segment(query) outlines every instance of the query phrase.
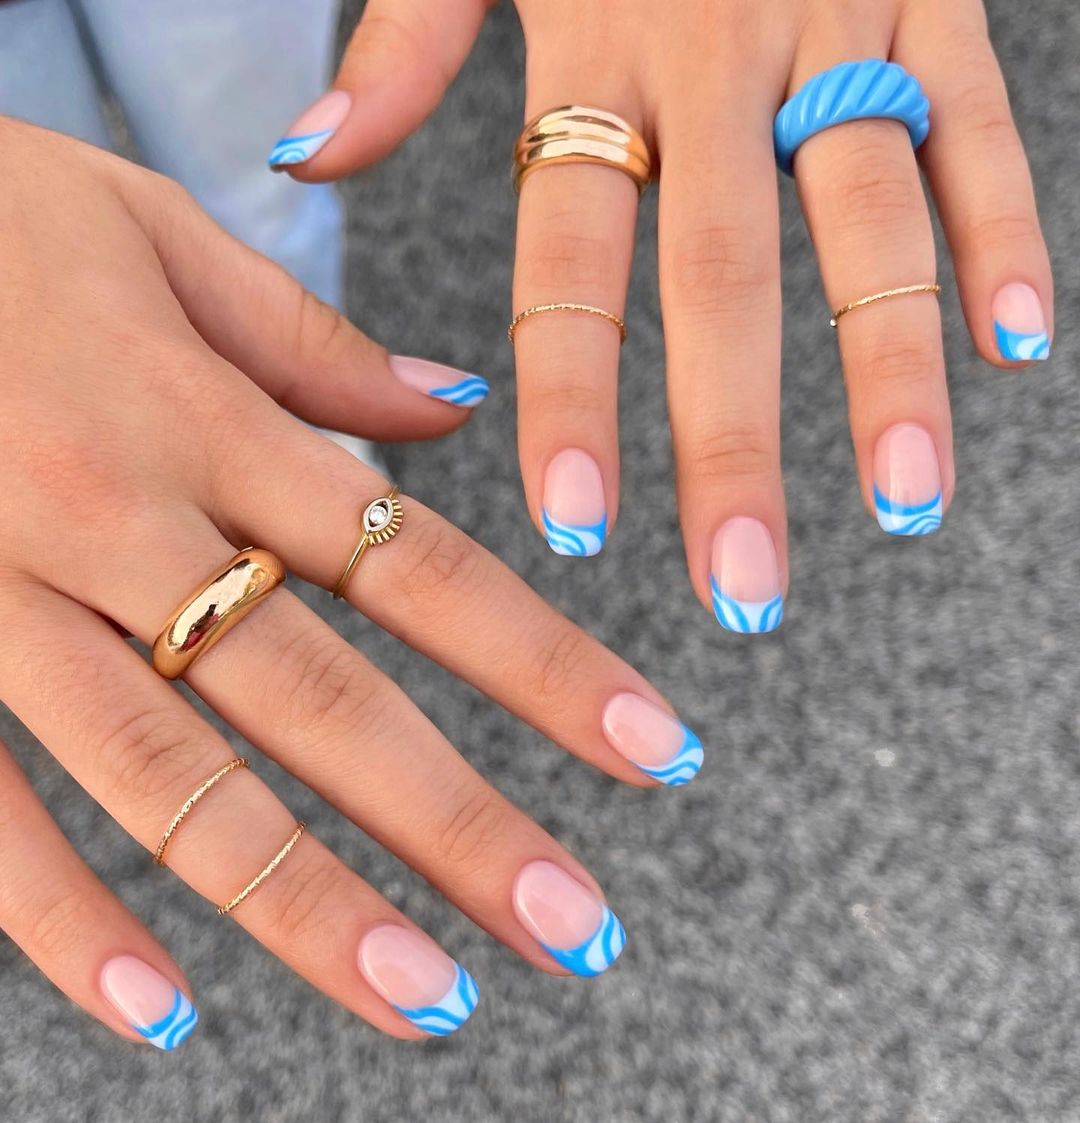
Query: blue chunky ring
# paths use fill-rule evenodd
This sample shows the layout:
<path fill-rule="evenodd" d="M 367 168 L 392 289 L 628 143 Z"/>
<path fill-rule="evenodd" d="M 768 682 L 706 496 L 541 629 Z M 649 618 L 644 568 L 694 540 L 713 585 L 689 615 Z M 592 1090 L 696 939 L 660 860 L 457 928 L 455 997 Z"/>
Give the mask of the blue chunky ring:
<path fill-rule="evenodd" d="M 895 119 L 907 127 L 914 147 L 918 148 L 929 134 L 929 103 L 917 79 L 896 63 L 872 59 L 863 61 L 842 63 L 812 78 L 782 106 L 774 122 L 774 143 L 777 162 L 782 171 L 792 175 L 795 154 L 804 141 L 828 128 L 854 120 L 873 118 Z"/>

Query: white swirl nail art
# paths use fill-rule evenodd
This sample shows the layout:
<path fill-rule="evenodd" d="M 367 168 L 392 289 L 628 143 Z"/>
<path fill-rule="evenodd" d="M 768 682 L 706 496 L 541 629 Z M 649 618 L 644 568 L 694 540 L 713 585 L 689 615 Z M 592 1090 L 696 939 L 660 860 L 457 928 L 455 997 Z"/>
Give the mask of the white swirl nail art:
<path fill-rule="evenodd" d="M 305 162 L 317 153 L 327 142 L 336 130 L 332 129 L 325 129 L 316 132 L 302 135 L 281 137 L 276 143 L 268 159 L 270 167 L 281 167 Z"/>
<path fill-rule="evenodd" d="M 397 1010 L 423 1031 L 434 1036 L 446 1036 L 458 1029 L 471 1016 L 478 1002 L 479 994 L 477 985 L 469 973 L 456 963 L 457 971 L 455 981 L 445 996 L 438 1002 L 427 1006 L 412 1008 L 396 1006 Z"/>
<path fill-rule="evenodd" d="M 907 505 L 891 502 L 875 485 L 874 492 L 875 508 L 879 524 L 887 533 L 900 536 L 919 536 L 933 533 L 941 526 L 943 514 L 943 504 L 941 491 L 925 504 Z"/>
<path fill-rule="evenodd" d="M 593 556 L 601 552 L 606 536 L 607 517 L 592 525 L 579 525 L 563 524 L 554 520 L 545 507 L 542 514 L 543 527 L 548 544 L 555 553 L 565 556 Z"/>
<path fill-rule="evenodd" d="M 726 595 L 722 592 L 715 575 L 711 579 L 712 600 L 715 616 L 720 624 L 727 630 L 741 634 L 762 634 L 770 632 L 778 628 L 783 619 L 783 599 L 780 594 L 768 601 L 760 602 L 741 601 Z"/>
<path fill-rule="evenodd" d="M 544 944 L 545 949 L 563 966 L 582 977 L 591 977 L 600 974 L 612 965 L 621 953 L 626 943 L 625 931 L 620 921 L 608 907 L 604 906 L 600 924 L 592 936 L 577 947 L 570 949 L 560 949 Z"/>
<path fill-rule="evenodd" d="M 1048 332 L 1025 333 L 1009 330 L 1002 323 L 995 321 L 995 333 L 1000 354 L 1008 361 L 1042 361 L 1048 359 L 1050 354 L 1050 344 Z"/>
<path fill-rule="evenodd" d="M 664 765 L 654 766 L 636 765 L 643 772 L 668 786 L 675 787 L 687 784 L 698 774 L 703 762 L 703 748 L 700 740 L 695 733 L 683 725 L 684 739 L 679 750 L 673 758 Z"/>
<path fill-rule="evenodd" d="M 451 386 L 432 389 L 428 391 L 428 395 L 461 407 L 470 408 L 482 402 L 488 395 L 490 387 L 486 380 L 476 375 L 467 375 L 465 378 Z"/>
<path fill-rule="evenodd" d="M 194 1029 L 199 1018 L 194 1006 L 180 990 L 176 988 L 172 1007 L 167 1015 L 151 1025 L 132 1025 L 152 1045 L 167 1052 L 180 1045 Z"/>

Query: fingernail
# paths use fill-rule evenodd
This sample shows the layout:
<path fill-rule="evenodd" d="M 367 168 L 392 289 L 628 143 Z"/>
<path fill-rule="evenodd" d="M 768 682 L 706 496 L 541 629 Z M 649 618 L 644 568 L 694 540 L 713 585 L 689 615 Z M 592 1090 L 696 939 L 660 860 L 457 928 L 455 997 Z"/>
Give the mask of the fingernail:
<path fill-rule="evenodd" d="M 1010 283 L 1000 289 L 992 301 L 992 312 L 998 348 L 1002 358 L 1011 361 L 1039 361 L 1047 359 L 1050 353 L 1050 344 L 1044 312 L 1038 294 L 1031 286 L 1021 283 Z"/>
<path fill-rule="evenodd" d="M 197 1024 L 198 1015 L 191 1001 L 176 987 L 155 969 L 136 957 L 126 955 L 113 958 L 103 966 L 100 977 L 101 989 L 106 998 L 128 1023 L 154 1046 L 166 1051 L 176 1048 L 187 1038 Z"/>
<path fill-rule="evenodd" d="M 933 440 L 924 428 L 903 422 L 887 430 L 879 439 L 875 449 L 873 475 L 875 508 L 880 527 L 892 535 L 915 536 L 933 533 L 940 527 L 943 515 L 942 489 L 938 456 Z"/>
<path fill-rule="evenodd" d="M 703 761 L 702 743 L 697 735 L 671 714 L 640 696 L 630 693 L 621 693 L 613 697 L 605 706 L 602 716 L 602 727 L 609 744 L 646 774 L 669 786 L 681 786 L 688 783 L 697 775 Z"/>
<path fill-rule="evenodd" d="M 405 384 L 429 396 L 467 409 L 476 406 L 488 396 L 490 387 L 486 380 L 475 374 L 469 374 L 452 367 L 418 358 L 398 356 L 390 356 L 389 365 L 395 376 Z"/>
<path fill-rule="evenodd" d="M 770 632 L 778 628 L 783 618 L 783 601 L 779 568 L 773 538 L 767 527 L 759 520 L 747 517 L 736 517 L 728 520 L 716 534 L 713 544 L 711 566 L 711 586 L 713 606 L 717 620 L 727 630 L 742 634 L 760 634 Z"/>
<path fill-rule="evenodd" d="M 398 925 L 386 924 L 369 930 L 360 943 L 358 958 L 360 970 L 373 989 L 418 1028 L 433 1036 L 446 1036 L 464 1024 L 477 1006 L 479 990 L 469 973 L 425 935 Z"/>
<path fill-rule="evenodd" d="M 548 861 L 535 861 L 522 868 L 516 879 L 513 892 L 514 909 L 520 921 L 557 962 L 579 976 L 588 977 L 600 974 L 613 964 L 623 949 L 626 939 L 623 926 L 613 912 L 590 890 L 558 866 Z"/>
<path fill-rule="evenodd" d="M 607 520 L 603 481 L 597 464 L 588 454 L 578 449 L 568 449 L 557 454 L 548 465 L 545 477 L 542 520 L 547 543 L 555 553 L 566 556 L 593 556 L 600 552 L 604 544 L 607 530 Z"/>
<path fill-rule="evenodd" d="M 303 163 L 313 157 L 331 138 L 348 115 L 351 105 L 351 96 L 343 90 L 333 90 L 323 95 L 298 117 L 273 147 L 268 162 L 272 170 L 281 170 L 288 166 Z"/>

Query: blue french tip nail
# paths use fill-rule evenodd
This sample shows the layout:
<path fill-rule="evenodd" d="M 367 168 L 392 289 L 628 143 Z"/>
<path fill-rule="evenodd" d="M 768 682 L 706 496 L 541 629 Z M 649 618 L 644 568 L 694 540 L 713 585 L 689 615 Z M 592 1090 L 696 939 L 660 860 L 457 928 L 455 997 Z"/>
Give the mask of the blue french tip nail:
<path fill-rule="evenodd" d="M 605 905 L 600 923 L 595 933 L 579 946 L 571 949 L 560 949 L 544 944 L 545 950 L 564 967 L 581 977 L 593 977 L 607 970 L 621 954 L 626 942 L 626 935 L 622 924 L 612 911 Z"/>
<path fill-rule="evenodd" d="M 428 391 L 429 396 L 439 399 L 464 408 L 472 408 L 485 400 L 490 390 L 489 383 L 478 375 L 467 375 L 465 378 L 451 386 L 433 389 Z"/>
<path fill-rule="evenodd" d="M 327 142 L 336 129 L 325 129 L 317 132 L 301 135 L 281 137 L 275 144 L 268 159 L 268 164 L 272 170 L 280 170 L 287 166 L 304 163 L 316 154 Z"/>
<path fill-rule="evenodd" d="M 684 725 L 684 738 L 683 743 L 676 755 L 664 765 L 650 767 L 640 764 L 636 765 L 641 771 L 665 785 L 671 787 L 683 786 L 695 778 L 702 766 L 704 755 L 702 743 L 696 734 Z"/>
<path fill-rule="evenodd" d="M 1048 360 L 1050 353 L 1050 342 L 1048 332 L 1024 333 L 1009 330 L 996 320 L 994 325 L 998 349 L 1003 359 L 1019 362 Z"/>
<path fill-rule="evenodd" d="M 479 992 L 475 979 L 458 963 L 455 982 L 447 993 L 438 1003 L 416 1008 L 395 1007 L 399 1012 L 420 1029 L 431 1036 L 446 1036 L 454 1032 L 466 1022 L 476 1008 L 479 997 Z"/>
<path fill-rule="evenodd" d="M 545 507 L 542 513 L 543 528 L 549 546 L 556 554 L 577 557 L 594 556 L 600 552 L 605 542 L 607 530 L 607 516 L 593 525 L 574 525 L 560 523 L 553 519 Z"/>
<path fill-rule="evenodd" d="M 197 1011 L 191 1001 L 177 989 L 174 996 L 173 1006 L 168 1014 L 157 1022 L 150 1025 L 134 1025 L 134 1028 L 154 1046 L 165 1051 L 170 1051 L 180 1045 L 194 1029 L 198 1021 Z"/>
<path fill-rule="evenodd" d="M 777 630 L 783 619 L 783 598 L 780 594 L 768 601 L 760 602 L 741 601 L 726 595 L 721 591 L 717 578 L 713 575 L 711 582 L 713 608 L 717 620 L 727 630 L 741 634 L 764 634 Z"/>
<path fill-rule="evenodd" d="M 931 534 L 938 530 L 941 525 L 943 516 L 943 499 L 941 491 L 927 503 L 915 505 L 907 505 L 891 502 L 875 485 L 874 492 L 875 510 L 881 529 L 892 535 L 901 536 L 919 536 Z"/>

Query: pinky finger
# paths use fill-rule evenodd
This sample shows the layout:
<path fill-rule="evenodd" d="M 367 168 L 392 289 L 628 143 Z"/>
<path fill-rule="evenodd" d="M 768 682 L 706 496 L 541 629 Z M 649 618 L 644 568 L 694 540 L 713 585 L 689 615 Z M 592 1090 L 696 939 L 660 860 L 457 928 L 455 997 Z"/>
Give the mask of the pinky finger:
<path fill-rule="evenodd" d="M 1053 330 L 1053 286 L 1050 263 L 1040 227 L 1027 159 L 1011 113 L 1006 88 L 989 38 L 982 3 L 972 0 L 941 4 L 934 0 L 916 0 L 908 6 L 894 45 L 894 57 L 920 78 L 933 108 L 933 127 L 922 156 L 954 260 L 969 329 L 980 354 L 992 364 L 1008 367 L 1048 358 Z"/>
<path fill-rule="evenodd" d="M 73 1001 L 124 1038 L 170 1051 L 188 1038 L 198 1019 L 188 985 L 177 965 L 144 927 L 98 879 L 74 851 L 5 747 L 0 743 L 0 928 L 26 953 L 42 972 Z"/>

